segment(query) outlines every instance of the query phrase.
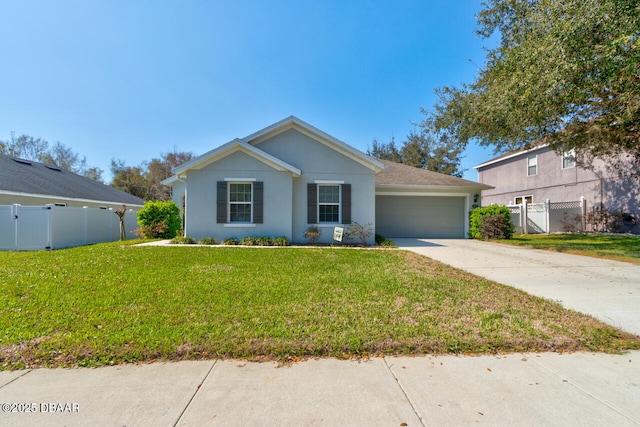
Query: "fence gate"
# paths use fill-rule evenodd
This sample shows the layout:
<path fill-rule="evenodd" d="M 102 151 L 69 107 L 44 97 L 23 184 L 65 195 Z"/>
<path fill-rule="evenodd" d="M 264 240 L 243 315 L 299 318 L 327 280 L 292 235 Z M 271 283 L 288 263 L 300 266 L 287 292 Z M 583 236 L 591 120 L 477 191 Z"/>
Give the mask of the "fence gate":
<path fill-rule="evenodd" d="M 0 249 L 19 250 L 35 250 L 50 249 L 51 208 L 47 206 L 30 206 L 12 205 L 2 207 L 0 216 L 5 218 L 0 223 Z"/>

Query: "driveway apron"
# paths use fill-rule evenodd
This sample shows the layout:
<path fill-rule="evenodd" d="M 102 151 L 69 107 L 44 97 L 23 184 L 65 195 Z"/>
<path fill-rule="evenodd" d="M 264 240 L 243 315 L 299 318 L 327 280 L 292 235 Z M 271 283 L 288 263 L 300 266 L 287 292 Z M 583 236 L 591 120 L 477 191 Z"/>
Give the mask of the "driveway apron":
<path fill-rule="evenodd" d="M 409 239 L 399 238 L 392 240 L 399 248 L 409 250 L 493 281 L 514 287 L 534 295 L 560 302 L 564 307 L 588 314 L 606 323 L 632 333 L 640 335 L 640 265 L 581 256 L 474 240 L 455 239 Z"/>

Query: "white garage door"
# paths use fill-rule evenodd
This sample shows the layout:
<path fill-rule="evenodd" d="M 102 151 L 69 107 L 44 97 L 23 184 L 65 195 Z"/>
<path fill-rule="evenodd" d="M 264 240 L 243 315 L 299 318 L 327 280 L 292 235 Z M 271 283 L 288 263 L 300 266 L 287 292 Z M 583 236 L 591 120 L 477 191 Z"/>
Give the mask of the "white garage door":
<path fill-rule="evenodd" d="M 399 237 L 434 238 L 464 238 L 465 214 L 465 197 L 406 196 L 376 196 L 376 232 L 388 238 Z"/>

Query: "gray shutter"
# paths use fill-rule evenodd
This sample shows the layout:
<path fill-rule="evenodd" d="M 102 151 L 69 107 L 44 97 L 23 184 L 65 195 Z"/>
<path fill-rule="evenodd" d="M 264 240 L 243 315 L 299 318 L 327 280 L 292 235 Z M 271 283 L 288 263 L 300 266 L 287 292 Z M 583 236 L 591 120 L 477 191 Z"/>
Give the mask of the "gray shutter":
<path fill-rule="evenodd" d="M 342 224 L 351 224 L 351 184 L 343 184 L 341 189 L 342 195 L 342 199 L 341 203 L 342 209 Z"/>
<path fill-rule="evenodd" d="M 307 190 L 308 207 L 307 224 L 317 224 L 317 184 L 313 183 L 308 183 Z"/>
<path fill-rule="evenodd" d="M 227 223 L 227 182 L 223 181 L 217 181 L 217 223 Z"/>
<path fill-rule="evenodd" d="M 262 224 L 263 222 L 263 182 L 253 182 L 253 223 Z"/>

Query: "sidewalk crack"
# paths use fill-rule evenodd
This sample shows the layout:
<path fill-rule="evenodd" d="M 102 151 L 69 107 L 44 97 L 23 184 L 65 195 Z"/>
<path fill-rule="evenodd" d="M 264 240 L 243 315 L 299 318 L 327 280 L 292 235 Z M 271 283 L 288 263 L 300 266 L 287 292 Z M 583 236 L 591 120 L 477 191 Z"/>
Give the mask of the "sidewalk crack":
<path fill-rule="evenodd" d="M 197 386 L 195 391 L 181 412 L 173 426 L 175 427 L 179 424 L 187 409 L 188 409 L 205 382 L 208 378 L 213 369 L 216 365 L 218 360 L 214 360 L 213 364 L 211 366 L 203 378 L 201 382 Z"/>
<path fill-rule="evenodd" d="M 8 382 L 4 384 L 0 385 L 0 389 L 1 389 L 24 377 L 26 375 L 33 371 L 31 370 L 29 370 L 15 378 Z"/>
<path fill-rule="evenodd" d="M 383 357 L 384 362 L 391 375 L 392 375 L 398 385 L 398 386 L 409 403 L 413 411 L 419 420 L 422 426 L 426 427 L 422 417 L 419 413 L 416 407 L 408 395 L 406 391 L 400 382 L 399 378 L 395 375 L 391 368 L 391 366 L 388 362 L 386 357 Z"/>

